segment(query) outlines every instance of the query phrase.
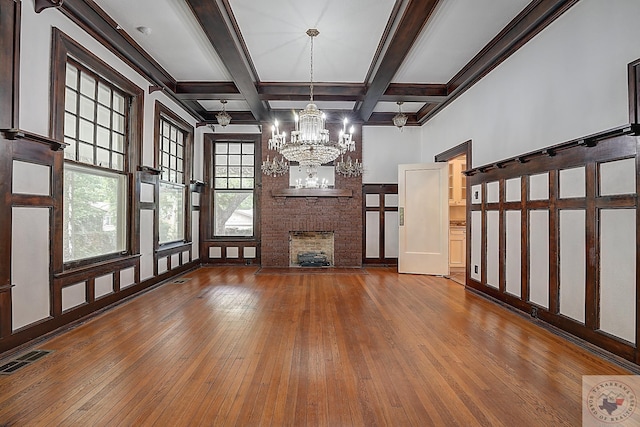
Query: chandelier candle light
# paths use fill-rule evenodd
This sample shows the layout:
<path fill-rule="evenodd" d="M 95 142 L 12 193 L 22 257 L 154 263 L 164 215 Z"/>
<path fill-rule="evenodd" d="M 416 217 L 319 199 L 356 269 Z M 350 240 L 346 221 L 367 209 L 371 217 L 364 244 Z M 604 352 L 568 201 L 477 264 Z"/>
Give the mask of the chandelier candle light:
<path fill-rule="evenodd" d="M 311 38 L 310 94 L 310 102 L 305 109 L 294 115 L 295 128 L 291 133 L 290 141 L 287 141 L 286 132 L 280 132 L 277 119 L 272 128 L 272 136 L 268 143 L 268 149 L 278 151 L 286 160 L 298 162 L 301 167 L 306 166 L 310 179 L 316 175 L 318 166 L 332 161 L 348 151 L 355 151 L 355 142 L 352 137 L 354 130 L 352 126 L 347 133 L 347 118 L 344 119 L 343 128 L 339 134 L 337 142 L 330 140 L 329 131 L 325 128 L 326 120 L 326 115 L 318 109 L 313 99 L 313 40 L 319 33 L 317 29 L 310 29 L 305 33 Z M 350 156 L 347 161 L 351 164 L 350 168 L 361 171 L 358 174 L 354 171 L 344 176 L 356 176 L 362 173 L 362 163 L 350 161 Z M 268 164 L 276 161 L 274 157 L 273 162 L 265 161 L 262 169 L 265 174 L 273 174 L 272 169 Z M 336 164 L 336 172 L 341 173 L 346 167 L 339 169 L 337 165 L 345 161 Z"/>

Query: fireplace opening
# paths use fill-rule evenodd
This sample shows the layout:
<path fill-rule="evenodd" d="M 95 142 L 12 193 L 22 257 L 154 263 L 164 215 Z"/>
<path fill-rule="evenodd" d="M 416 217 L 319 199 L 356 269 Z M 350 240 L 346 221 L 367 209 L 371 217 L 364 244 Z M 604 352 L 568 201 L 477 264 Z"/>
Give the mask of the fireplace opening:
<path fill-rule="evenodd" d="M 321 232 L 295 231 L 290 233 L 290 241 L 289 250 L 290 266 L 295 267 L 330 267 L 334 265 L 334 232 Z"/>

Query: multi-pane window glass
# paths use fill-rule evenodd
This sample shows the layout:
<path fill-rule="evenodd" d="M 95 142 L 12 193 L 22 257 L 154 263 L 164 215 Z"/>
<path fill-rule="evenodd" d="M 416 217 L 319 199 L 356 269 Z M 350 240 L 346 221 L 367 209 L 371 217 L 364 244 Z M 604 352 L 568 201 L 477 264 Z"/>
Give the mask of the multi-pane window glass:
<path fill-rule="evenodd" d="M 236 142 L 216 142 L 214 148 L 214 175 L 213 179 L 214 195 L 214 235 L 219 237 L 238 236 L 249 237 L 254 235 L 254 197 L 255 175 L 255 148 L 254 143 Z"/>
<path fill-rule="evenodd" d="M 182 130 L 163 118 L 160 118 L 160 130 L 159 164 L 161 172 L 159 199 L 160 214 L 159 219 L 159 244 L 184 240 L 185 226 L 185 195 L 186 187 L 184 183 L 185 134 Z"/>
<path fill-rule="evenodd" d="M 65 158 L 83 163 L 121 171 L 125 169 L 126 148 L 128 97 L 107 81 L 69 58 L 66 67 L 65 102 L 64 140 L 68 145 L 64 152 Z"/>
<path fill-rule="evenodd" d="M 183 131 L 165 119 L 161 118 L 160 125 L 160 145 L 159 149 L 160 161 L 161 177 L 162 181 L 184 184 L 184 167 L 185 137 Z"/>

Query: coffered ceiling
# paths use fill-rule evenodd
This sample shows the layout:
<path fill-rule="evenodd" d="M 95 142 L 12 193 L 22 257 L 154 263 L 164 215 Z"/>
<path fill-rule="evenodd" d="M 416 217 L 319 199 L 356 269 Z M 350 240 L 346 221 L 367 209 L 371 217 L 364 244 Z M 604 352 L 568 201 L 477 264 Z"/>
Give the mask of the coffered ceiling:
<path fill-rule="evenodd" d="M 304 108 L 309 99 L 310 61 L 310 40 L 305 31 L 315 27 L 321 33 L 314 40 L 313 81 L 316 104 L 336 119 L 346 116 L 366 124 L 392 125 L 391 118 L 398 110 L 397 101 L 403 101 L 402 110 L 409 115 L 409 125 L 419 125 L 427 120 L 579 0 L 212 0 L 66 0 L 61 7 L 63 12 L 108 42 L 130 64 L 150 77 L 150 91 L 163 90 L 182 104 L 201 122 L 214 121 L 224 98 L 233 123 L 255 123 L 287 115 L 291 110 Z"/>

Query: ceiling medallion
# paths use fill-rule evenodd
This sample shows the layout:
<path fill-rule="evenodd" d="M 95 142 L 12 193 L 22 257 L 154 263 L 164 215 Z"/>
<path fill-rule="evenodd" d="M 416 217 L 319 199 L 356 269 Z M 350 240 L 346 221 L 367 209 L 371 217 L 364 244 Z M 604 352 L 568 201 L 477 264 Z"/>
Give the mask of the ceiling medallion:
<path fill-rule="evenodd" d="M 401 106 L 403 104 L 402 100 L 397 102 L 398 108 L 398 113 L 392 118 L 393 124 L 401 130 L 402 132 L 404 125 L 405 127 L 408 117 L 406 114 L 402 113 Z"/>
<path fill-rule="evenodd" d="M 268 143 L 269 149 L 277 151 L 285 158 L 290 161 L 298 162 L 300 166 L 306 166 L 310 177 L 315 176 L 318 166 L 332 161 L 346 152 L 355 150 L 355 142 L 352 138 L 354 131 L 352 126 L 347 133 L 347 119 L 344 120 L 343 128 L 339 134 L 337 141 L 330 141 L 329 131 L 325 128 L 326 116 L 315 104 L 313 98 L 313 46 L 314 38 L 320 34 L 317 29 L 310 29 L 305 33 L 311 38 L 310 73 L 310 103 L 298 114 L 294 114 L 295 128 L 291 133 L 289 142 L 285 132 L 280 132 L 277 119 L 272 128 L 272 136 Z M 346 176 L 357 176 L 354 171 Z M 341 173 L 337 166 L 336 172 Z M 363 165 L 359 161 L 357 165 Z"/>

